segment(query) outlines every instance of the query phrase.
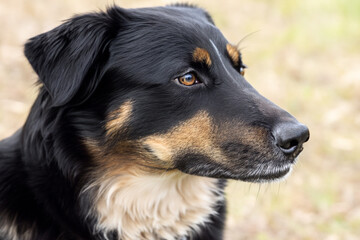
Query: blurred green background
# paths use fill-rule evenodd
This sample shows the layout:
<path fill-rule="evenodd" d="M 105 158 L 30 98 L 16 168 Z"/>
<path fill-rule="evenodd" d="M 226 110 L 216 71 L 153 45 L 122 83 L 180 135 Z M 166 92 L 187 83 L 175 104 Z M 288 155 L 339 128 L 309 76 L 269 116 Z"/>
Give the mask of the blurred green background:
<path fill-rule="evenodd" d="M 213 16 L 216 23 L 230 42 L 240 43 L 245 63 L 249 66 L 245 76 L 262 94 L 290 112 L 310 128 L 311 136 L 300 159 L 291 176 L 284 182 L 258 185 L 231 181 L 226 191 L 229 204 L 226 239 L 230 240 L 247 239 L 265 240 L 294 239 L 320 239 L 325 240 L 350 239 L 360 239 L 360 65 L 360 0 L 354 0 L 198 0 L 190 1 L 207 9 Z M 114 1 L 88 0 L 0 0 L 0 138 L 7 137 L 23 124 L 37 92 L 35 84 L 36 78 L 22 52 L 26 39 L 53 28 L 75 13 L 105 9 Z M 135 1 L 125 0 L 114 2 L 122 7 L 140 7 L 164 5 L 173 1 L 141 0 Z"/>

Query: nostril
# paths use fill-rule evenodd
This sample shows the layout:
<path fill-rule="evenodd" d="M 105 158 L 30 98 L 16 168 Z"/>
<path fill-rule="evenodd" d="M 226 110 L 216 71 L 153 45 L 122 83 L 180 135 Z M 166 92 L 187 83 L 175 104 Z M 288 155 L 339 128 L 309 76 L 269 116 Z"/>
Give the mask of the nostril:
<path fill-rule="evenodd" d="M 298 145 L 298 141 L 296 140 L 293 140 L 286 142 L 283 144 L 278 145 L 281 150 L 286 154 L 290 154 L 294 152 L 297 149 Z"/>
<path fill-rule="evenodd" d="M 298 141 L 296 140 L 293 140 L 289 141 L 279 147 L 286 149 L 289 149 L 297 146 L 298 145 Z"/>

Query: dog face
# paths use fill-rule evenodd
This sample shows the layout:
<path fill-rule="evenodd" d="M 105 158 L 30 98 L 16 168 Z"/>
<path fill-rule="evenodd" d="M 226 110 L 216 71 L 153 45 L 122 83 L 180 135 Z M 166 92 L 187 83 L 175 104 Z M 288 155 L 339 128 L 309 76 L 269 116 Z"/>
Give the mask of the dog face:
<path fill-rule="evenodd" d="M 226 40 L 207 13 L 201 9 L 187 6 L 171 6 L 163 8 L 133 9 L 129 10 L 113 8 L 104 13 L 79 16 L 51 31 L 31 39 L 25 47 L 25 53 L 40 78 L 49 108 L 66 110 L 68 122 L 75 130 L 73 135 L 85 146 L 91 157 L 93 165 L 113 175 L 135 165 L 148 172 L 179 171 L 190 174 L 218 178 L 229 178 L 247 181 L 262 181 L 280 178 L 289 172 L 304 143 L 309 137 L 308 129 L 296 121 L 292 116 L 263 97 L 245 80 L 244 73 L 245 66 L 237 48 Z"/>

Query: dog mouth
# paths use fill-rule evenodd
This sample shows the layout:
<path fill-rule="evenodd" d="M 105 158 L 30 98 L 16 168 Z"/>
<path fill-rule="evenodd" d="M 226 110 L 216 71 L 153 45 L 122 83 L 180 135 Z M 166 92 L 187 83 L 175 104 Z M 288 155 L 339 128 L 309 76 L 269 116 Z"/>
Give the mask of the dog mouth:
<path fill-rule="evenodd" d="M 281 167 L 266 168 L 265 170 L 255 170 L 248 175 L 246 176 L 241 179 L 242 181 L 258 183 L 272 182 L 277 181 L 281 181 L 291 174 L 293 164 L 289 164 Z"/>

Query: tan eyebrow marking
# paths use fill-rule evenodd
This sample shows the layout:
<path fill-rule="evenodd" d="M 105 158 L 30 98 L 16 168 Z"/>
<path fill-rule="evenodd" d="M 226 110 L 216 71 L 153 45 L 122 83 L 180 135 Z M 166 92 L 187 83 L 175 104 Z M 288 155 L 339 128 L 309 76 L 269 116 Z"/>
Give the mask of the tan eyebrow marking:
<path fill-rule="evenodd" d="M 234 46 L 228 43 L 226 46 L 227 51 L 229 56 L 234 64 L 234 65 L 238 66 L 239 65 L 240 55 L 239 50 Z"/>
<path fill-rule="evenodd" d="M 210 67 L 212 63 L 210 56 L 210 55 L 207 50 L 206 50 L 202 48 L 196 47 L 193 53 L 193 61 L 198 62 L 204 62 L 206 63 L 208 67 Z"/>

